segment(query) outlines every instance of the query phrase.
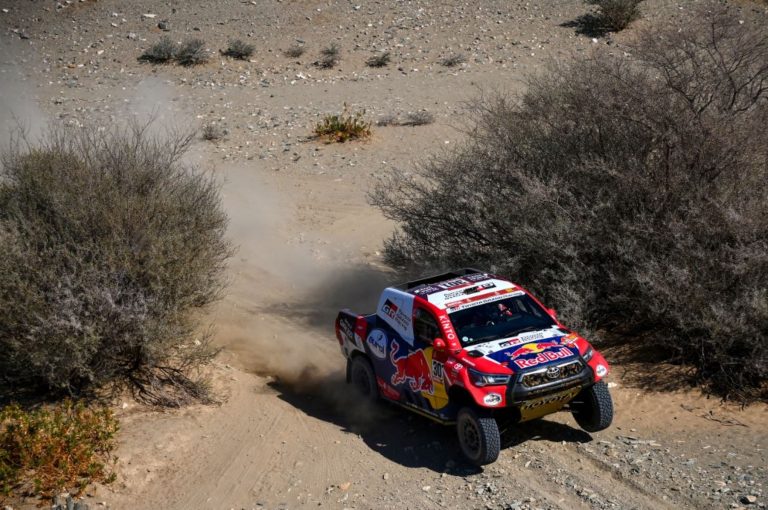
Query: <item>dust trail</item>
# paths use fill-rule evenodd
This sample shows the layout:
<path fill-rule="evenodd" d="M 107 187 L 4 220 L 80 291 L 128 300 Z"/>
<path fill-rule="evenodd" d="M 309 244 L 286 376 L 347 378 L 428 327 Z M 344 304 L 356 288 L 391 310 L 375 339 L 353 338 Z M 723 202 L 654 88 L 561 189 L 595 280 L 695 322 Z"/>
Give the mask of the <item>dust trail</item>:
<path fill-rule="evenodd" d="M 0 36 L 0 46 L 3 50 L 2 60 L 0 60 L 0 151 L 5 151 L 8 147 L 12 136 L 16 136 L 20 134 L 19 130 L 23 130 L 29 141 L 37 141 L 50 121 L 40 108 L 33 94 L 34 88 L 32 81 L 27 75 L 23 69 L 25 62 L 28 58 L 29 50 L 16 38 L 9 38 L 5 36 Z"/>

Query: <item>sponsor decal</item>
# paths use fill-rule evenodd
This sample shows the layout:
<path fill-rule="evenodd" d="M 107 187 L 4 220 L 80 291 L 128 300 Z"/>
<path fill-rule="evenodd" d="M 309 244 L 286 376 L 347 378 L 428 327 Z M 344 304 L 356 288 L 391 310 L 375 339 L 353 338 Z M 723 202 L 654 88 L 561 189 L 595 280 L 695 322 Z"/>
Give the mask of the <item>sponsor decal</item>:
<path fill-rule="evenodd" d="M 447 342 L 452 342 L 457 340 L 457 337 L 452 326 L 452 324 L 448 316 L 444 314 L 441 314 L 438 319 L 443 333 L 444 339 Z"/>
<path fill-rule="evenodd" d="M 562 344 L 570 347 L 575 346 L 579 337 L 575 334 L 569 334 L 563 337 L 562 337 L 560 341 Z"/>
<path fill-rule="evenodd" d="M 432 375 L 433 379 L 442 380 L 444 376 L 444 365 L 440 362 L 432 359 Z"/>
<path fill-rule="evenodd" d="M 400 395 L 398 391 L 390 385 L 386 383 L 383 379 L 377 376 L 377 383 L 381 395 L 392 400 L 398 400 Z"/>
<path fill-rule="evenodd" d="M 465 275 L 464 278 L 467 281 L 475 283 L 484 281 L 490 279 L 490 275 L 486 273 L 477 273 L 473 274 Z"/>
<path fill-rule="evenodd" d="M 436 285 L 444 289 L 449 289 L 457 287 L 468 284 L 469 282 L 461 278 L 451 280 L 440 283 Z"/>
<path fill-rule="evenodd" d="M 483 401 L 486 405 L 491 406 L 495 406 L 501 403 L 502 399 L 501 395 L 497 393 L 490 393 L 486 395 L 485 395 L 483 399 Z"/>
<path fill-rule="evenodd" d="M 413 291 L 414 294 L 419 295 L 427 295 L 445 290 L 441 288 L 433 285 L 428 285 L 428 286 L 417 289 Z"/>
<path fill-rule="evenodd" d="M 382 308 L 382 312 L 390 318 L 394 319 L 398 311 L 398 306 L 391 301 L 392 300 L 387 299 L 384 304 Z"/>
<path fill-rule="evenodd" d="M 470 298 L 454 303 L 447 307 L 449 312 L 456 312 L 468 308 L 481 305 L 524 294 L 524 291 L 517 291 L 513 288 L 493 292 L 491 296 Z"/>
<path fill-rule="evenodd" d="M 606 375 L 608 371 L 606 367 L 602 364 L 598 364 L 596 368 L 596 374 L 600 377 L 602 377 Z"/>
<path fill-rule="evenodd" d="M 553 395 L 530 401 L 526 402 L 521 405 L 521 410 L 526 410 L 533 409 L 555 403 L 563 403 L 569 400 L 578 392 L 573 390 L 567 392 Z"/>
<path fill-rule="evenodd" d="M 380 359 L 385 359 L 386 353 L 387 335 L 382 329 L 373 329 L 369 334 L 366 339 L 369 349 L 374 356 Z"/>
<path fill-rule="evenodd" d="M 348 320 L 344 317 L 342 317 L 339 322 L 339 328 L 343 336 L 346 340 L 350 340 L 354 338 L 354 334 L 353 327 Z"/>
<path fill-rule="evenodd" d="M 395 368 L 395 372 L 391 378 L 391 384 L 396 386 L 407 382 L 413 392 L 418 392 L 422 391 L 433 394 L 433 386 L 430 367 L 422 350 L 418 350 L 402 357 L 395 357 L 400 345 L 394 339 L 391 343 L 390 354 L 390 360 Z"/>
<path fill-rule="evenodd" d="M 573 356 L 574 356 L 574 352 L 567 347 L 562 347 L 556 350 L 551 350 L 538 353 L 536 357 L 528 359 L 515 359 L 514 362 L 519 368 L 523 369 L 533 367 L 542 364 Z M 536 351 L 525 353 L 530 354 L 537 352 Z"/>
<path fill-rule="evenodd" d="M 506 353 L 509 358 L 514 359 L 520 356 L 539 353 L 551 348 L 559 346 L 558 342 L 548 341 L 546 342 L 539 342 L 527 343 L 524 345 L 513 351 Z"/>

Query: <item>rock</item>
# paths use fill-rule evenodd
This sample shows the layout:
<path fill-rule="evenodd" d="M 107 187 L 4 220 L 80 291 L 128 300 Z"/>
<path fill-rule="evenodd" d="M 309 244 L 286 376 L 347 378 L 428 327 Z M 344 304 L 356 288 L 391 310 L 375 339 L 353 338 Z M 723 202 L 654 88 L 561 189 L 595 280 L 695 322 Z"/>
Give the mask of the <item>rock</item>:
<path fill-rule="evenodd" d="M 71 495 L 68 494 L 66 497 L 66 510 L 74 510 L 74 501 Z"/>
<path fill-rule="evenodd" d="M 146 14 L 142 14 L 141 17 L 143 19 L 153 19 L 158 15 L 150 13 L 144 13 Z"/>
<path fill-rule="evenodd" d="M 339 485 L 339 489 L 343 491 L 347 491 L 350 487 L 351 486 L 351 482 L 346 482 Z"/>
<path fill-rule="evenodd" d="M 164 31 L 170 31 L 170 24 L 168 20 L 163 20 L 158 23 L 158 28 Z"/>
<path fill-rule="evenodd" d="M 388 474 L 390 473 L 384 473 L 382 477 L 384 481 L 385 480 L 388 480 L 390 475 Z"/>
<path fill-rule="evenodd" d="M 76 502 L 74 505 L 74 510 L 89 510 L 89 507 L 87 503 L 80 501 L 81 502 Z"/>
<path fill-rule="evenodd" d="M 757 501 L 757 496 L 753 495 L 745 495 L 747 496 L 742 496 L 739 501 L 743 504 L 751 505 L 756 503 Z"/>
<path fill-rule="evenodd" d="M 127 38 L 131 40 L 136 40 L 138 37 L 136 33 L 131 32 L 127 34 Z"/>

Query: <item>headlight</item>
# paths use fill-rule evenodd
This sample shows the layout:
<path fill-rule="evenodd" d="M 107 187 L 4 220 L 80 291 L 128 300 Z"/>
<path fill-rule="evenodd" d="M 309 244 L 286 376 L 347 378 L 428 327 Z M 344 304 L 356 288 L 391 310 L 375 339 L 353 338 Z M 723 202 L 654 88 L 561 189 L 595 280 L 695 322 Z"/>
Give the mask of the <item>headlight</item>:
<path fill-rule="evenodd" d="M 593 356 L 594 352 L 593 348 L 592 347 L 588 347 L 584 354 L 582 356 L 584 360 L 588 362 Z"/>
<path fill-rule="evenodd" d="M 491 374 L 480 372 L 470 368 L 468 371 L 471 382 L 478 387 L 498 385 L 506 385 L 510 379 L 510 375 L 502 374 Z"/>

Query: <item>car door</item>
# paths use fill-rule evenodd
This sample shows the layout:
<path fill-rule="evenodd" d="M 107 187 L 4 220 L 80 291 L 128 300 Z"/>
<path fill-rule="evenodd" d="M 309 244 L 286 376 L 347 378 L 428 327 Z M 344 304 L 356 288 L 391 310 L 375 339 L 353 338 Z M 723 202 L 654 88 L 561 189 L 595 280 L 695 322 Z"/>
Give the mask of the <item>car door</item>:
<path fill-rule="evenodd" d="M 445 349 L 435 350 L 433 345 L 434 339 L 441 336 L 441 331 L 436 318 L 429 310 L 420 306 L 415 306 L 413 315 L 414 325 L 414 350 L 419 351 L 429 372 L 428 376 L 429 380 L 427 387 L 421 394 L 424 399 L 423 405 L 427 411 L 438 411 L 447 405 L 448 398 L 443 375 L 444 365 L 447 358 L 447 353 Z"/>

